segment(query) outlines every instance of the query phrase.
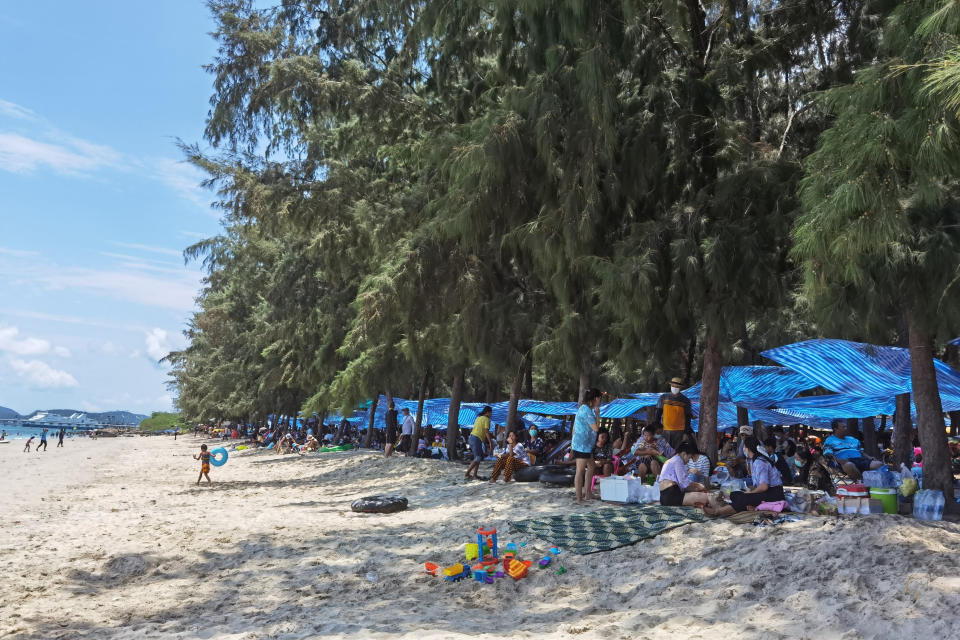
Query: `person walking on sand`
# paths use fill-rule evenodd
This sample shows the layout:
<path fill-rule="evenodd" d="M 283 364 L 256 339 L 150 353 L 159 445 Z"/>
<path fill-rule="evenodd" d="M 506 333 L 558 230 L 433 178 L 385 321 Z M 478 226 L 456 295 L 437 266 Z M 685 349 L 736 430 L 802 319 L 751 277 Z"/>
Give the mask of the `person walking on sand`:
<path fill-rule="evenodd" d="M 57 448 L 63 447 L 64 445 L 65 432 L 65 428 L 61 428 L 61 429 L 58 434 L 58 441 Z"/>
<path fill-rule="evenodd" d="M 174 439 L 176 442 L 179 432 L 179 427 L 175 427 L 174 429 L 173 436 L 174 434 Z"/>
<path fill-rule="evenodd" d="M 391 400 L 388 406 L 388 410 L 385 415 L 385 436 L 384 457 L 391 457 L 394 447 L 397 441 L 398 417 L 398 413 L 395 407 L 395 403 Z"/>
<path fill-rule="evenodd" d="M 576 414 L 571 442 L 571 447 L 576 464 L 575 479 L 574 483 L 577 503 L 581 505 L 583 501 L 592 499 L 590 488 L 594 474 L 595 466 L 593 455 L 593 450 L 596 444 L 599 427 L 599 406 L 602 393 L 596 389 L 589 389 L 585 395 L 583 404 L 579 408 Z"/>
<path fill-rule="evenodd" d="M 40 442 L 34 451 L 39 452 L 42 446 L 44 451 L 48 450 L 47 449 L 47 434 L 48 430 L 46 427 L 42 430 Z"/>
<path fill-rule="evenodd" d="M 468 440 L 472 458 L 471 464 L 468 467 L 465 475 L 465 479 L 470 479 L 472 474 L 472 479 L 478 479 L 478 472 L 480 464 L 484 457 L 483 444 L 485 440 L 487 444 L 492 450 L 492 440 L 490 434 L 490 417 L 492 414 L 492 408 L 486 405 L 481 411 L 480 415 L 476 418 Z"/>
<path fill-rule="evenodd" d="M 198 478 L 197 485 L 199 485 L 202 478 L 206 477 L 208 484 L 212 482 L 209 476 L 211 454 L 208 452 L 206 444 L 201 444 L 201 451 L 199 455 L 194 455 L 193 458 L 201 461 L 201 470 Z"/>
<path fill-rule="evenodd" d="M 26 441 L 25 445 L 24 452 L 30 452 L 30 448 L 32 443 L 35 438 L 35 436 L 30 436 L 30 438 Z"/>

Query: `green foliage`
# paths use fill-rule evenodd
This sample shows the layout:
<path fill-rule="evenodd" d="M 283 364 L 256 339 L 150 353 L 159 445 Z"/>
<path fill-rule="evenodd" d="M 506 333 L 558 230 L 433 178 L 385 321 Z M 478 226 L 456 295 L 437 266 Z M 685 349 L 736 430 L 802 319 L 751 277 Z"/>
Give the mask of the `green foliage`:
<path fill-rule="evenodd" d="M 208 67 L 215 83 L 205 137 L 212 149 L 183 148 L 220 196 L 224 232 L 186 250 L 209 269 L 184 350 L 170 355 L 179 406 L 188 418 L 262 418 L 269 413 L 342 411 L 382 390 L 413 397 L 427 368 L 433 380 L 448 381 L 465 370 L 467 400 L 499 396 L 531 353 L 536 390 L 554 397 L 573 396 L 580 374 L 613 391 L 659 388 L 672 375 L 698 376 L 707 338 L 731 359 L 754 362 L 762 348 L 825 331 L 890 336 L 898 292 L 907 288 L 936 309 L 951 278 L 956 254 L 952 175 L 956 175 L 955 102 L 935 98 L 955 90 L 946 75 L 955 42 L 933 38 L 957 22 L 953 7 L 817 0 L 734 3 L 640 3 L 617 0 L 403 0 L 304 0 L 267 8 L 246 0 L 212 0 L 219 52 Z M 895 60 L 887 54 L 898 45 L 906 53 Z M 923 275 L 922 287 L 905 284 Z"/>
<path fill-rule="evenodd" d="M 158 412 L 153 412 L 150 417 L 142 421 L 139 426 L 139 430 L 153 432 L 164 431 L 178 427 L 182 430 L 185 429 L 185 423 L 180 413 Z"/>

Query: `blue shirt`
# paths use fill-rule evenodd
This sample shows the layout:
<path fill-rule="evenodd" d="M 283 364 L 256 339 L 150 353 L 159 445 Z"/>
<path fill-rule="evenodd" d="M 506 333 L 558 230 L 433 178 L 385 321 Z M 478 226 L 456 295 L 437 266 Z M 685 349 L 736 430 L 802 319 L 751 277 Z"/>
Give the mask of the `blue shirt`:
<path fill-rule="evenodd" d="M 831 434 L 826 440 L 823 447 L 824 453 L 831 454 L 839 460 L 845 460 L 862 457 L 860 449 L 860 441 L 854 437 L 848 436 L 841 438 Z"/>
<path fill-rule="evenodd" d="M 591 453 L 595 445 L 597 438 L 597 432 L 592 429 L 590 425 L 596 423 L 597 419 L 595 411 L 586 404 L 582 404 L 578 410 L 575 419 L 571 443 L 571 447 L 574 451 L 582 453 Z"/>

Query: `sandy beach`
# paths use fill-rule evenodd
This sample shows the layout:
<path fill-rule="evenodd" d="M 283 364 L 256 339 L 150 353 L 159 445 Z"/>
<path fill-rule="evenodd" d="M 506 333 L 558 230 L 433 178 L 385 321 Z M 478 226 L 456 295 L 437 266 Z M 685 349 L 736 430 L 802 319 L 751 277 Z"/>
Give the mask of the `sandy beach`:
<path fill-rule="evenodd" d="M 257 452 L 233 454 L 225 466 L 213 469 L 214 485 L 196 487 L 198 439 L 189 436 L 68 441 L 66 448 L 26 454 L 18 442 L 0 448 L 3 527 L 0 531 L 0 637 L 23 639 L 76 638 L 207 638 L 221 640 L 331 638 L 449 638 L 504 637 L 636 639 L 649 638 L 829 638 L 960 637 L 960 525 L 888 516 L 821 518 L 763 528 L 716 520 L 682 527 L 636 545 L 587 556 L 562 556 L 566 575 L 544 570 L 518 582 L 448 584 L 423 573 L 423 562 L 455 563 L 480 524 L 499 528 L 502 541 L 526 542 L 530 558 L 550 545 L 531 536 L 509 534 L 508 520 L 574 509 L 571 489 L 547 489 L 535 484 L 463 483 L 460 465 L 351 452 L 285 457 Z M 400 493 L 410 499 L 410 510 L 390 515 L 356 514 L 349 509 L 351 500 L 375 493 Z"/>

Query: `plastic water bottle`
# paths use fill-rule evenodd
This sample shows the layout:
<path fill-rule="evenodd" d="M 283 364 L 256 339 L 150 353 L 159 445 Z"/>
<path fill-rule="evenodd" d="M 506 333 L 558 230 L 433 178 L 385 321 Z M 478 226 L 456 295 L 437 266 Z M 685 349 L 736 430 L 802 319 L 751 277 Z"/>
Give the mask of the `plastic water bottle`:
<path fill-rule="evenodd" d="M 929 512 L 929 520 L 936 521 L 941 521 L 945 505 L 945 499 L 943 493 L 940 491 L 930 490 L 928 502 Z"/>

